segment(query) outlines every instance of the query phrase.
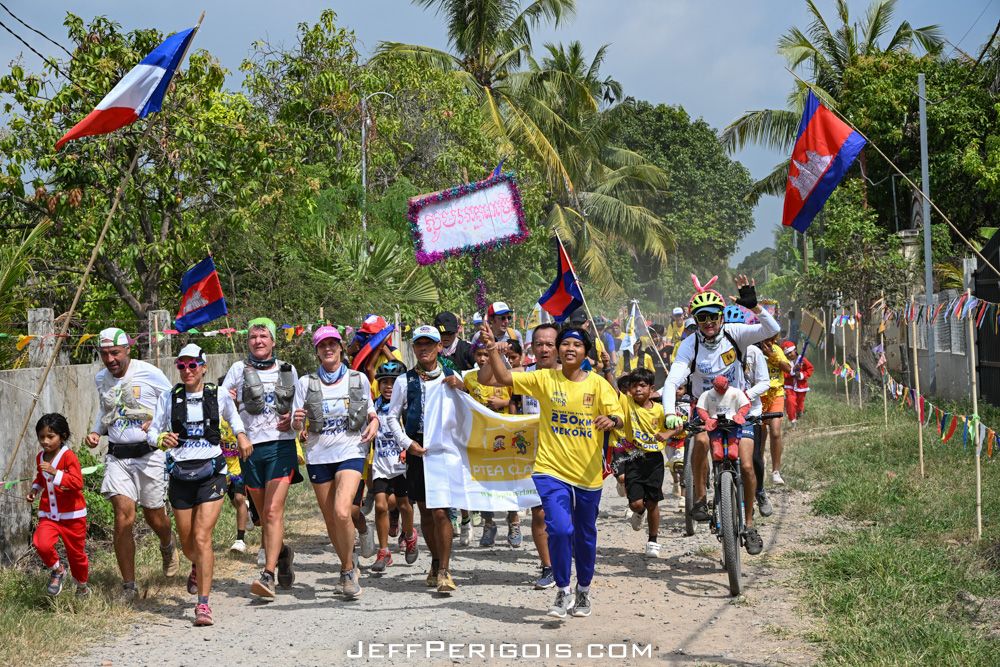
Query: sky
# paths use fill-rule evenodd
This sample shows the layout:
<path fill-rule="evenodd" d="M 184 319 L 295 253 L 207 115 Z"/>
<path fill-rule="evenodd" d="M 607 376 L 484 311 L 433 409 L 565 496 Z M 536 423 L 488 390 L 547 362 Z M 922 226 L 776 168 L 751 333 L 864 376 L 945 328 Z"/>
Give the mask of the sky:
<path fill-rule="evenodd" d="M 536 51 L 546 42 L 581 41 L 589 57 L 602 44 L 611 44 L 601 72 L 621 81 L 626 95 L 656 103 L 683 106 L 693 118 L 702 117 L 713 127 L 722 128 L 749 109 L 782 108 L 793 81 L 776 49 L 777 39 L 791 26 L 808 27 L 808 16 L 804 0 L 577 0 L 577 15 L 556 29 L 545 27 L 535 32 Z M 315 21 L 323 9 L 331 8 L 338 13 L 339 24 L 356 32 L 362 52 L 370 54 L 382 40 L 448 47 L 444 25 L 433 11 L 422 9 L 407 0 L 216 0 L 173 0 L 168 3 L 80 0 L 68 3 L 51 0 L 5 0 L 4 4 L 27 23 L 67 45 L 62 20 L 68 10 L 88 20 L 96 15 L 107 15 L 127 29 L 153 27 L 169 33 L 193 25 L 202 9 L 207 15 L 194 47 L 209 49 L 231 72 L 229 86 L 239 87 L 238 65 L 248 55 L 250 42 L 260 39 L 292 45 L 298 23 Z M 893 29 L 904 18 L 916 27 L 938 23 L 950 43 L 976 56 L 1000 18 L 1000 0 L 900 0 Z M 781 199 L 766 196 L 754 211 L 755 227 L 731 261 L 735 264 L 748 253 L 772 245 L 774 229 L 780 225 Z M 747 166 L 755 180 L 766 175 L 786 156 L 754 146 L 733 155 Z M 23 52 L 27 69 L 39 69 L 40 61 L 6 32 L 0 31 L 0 62 L 3 66 Z M 66 55 L 26 29 L 0 9 L 0 19 L 45 55 Z M 848 0 L 852 16 L 862 19 L 869 0 Z M 834 0 L 815 0 L 821 11 L 831 20 L 835 15 Z"/>

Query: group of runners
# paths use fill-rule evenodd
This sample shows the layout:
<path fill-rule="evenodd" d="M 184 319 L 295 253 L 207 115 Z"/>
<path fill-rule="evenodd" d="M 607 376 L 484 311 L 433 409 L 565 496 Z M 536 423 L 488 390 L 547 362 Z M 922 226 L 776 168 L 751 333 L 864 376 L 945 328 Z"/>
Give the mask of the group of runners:
<path fill-rule="evenodd" d="M 234 363 L 217 385 L 207 380 L 205 352 L 196 344 L 185 345 L 176 356 L 176 383 L 150 363 L 131 358 L 128 334 L 114 327 L 100 332 L 98 346 L 103 367 L 95 379 L 100 403 L 85 443 L 93 449 L 107 436 L 103 492 L 114 508 L 114 548 L 125 598 L 136 597 L 134 526 L 138 507 L 159 541 L 164 575 L 179 574 L 179 550 L 191 564 L 186 587 L 195 598 L 194 625 L 214 623 L 209 600 L 214 569 L 213 532 L 228 495 L 237 509 L 237 538 L 231 549 L 242 553 L 250 517 L 261 527 L 260 573 L 249 585 L 251 595 L 268 600 L 295 583 L 295 552 L 284 536 L 285 506 L 291 484 L 301 480 L 301 456 L 340 569 L 339 590 L 350 600 L 363 593 L 359 558 L 374 558 L 368 569 L 377 575 L 392 564 L 391 537 L 408 565 L 419 558 L 416 516 L 430 560 L 425 585 L 447 596 L 458 590 L 451 566 L 452 541 L 468 546 L 473 526 L 482 526 L 480 545 L 492 546 L 498 534 L 493 514 L 427 505 L 423 457 L 437 445 L 424 439 L 424 396 L 438 383 L 466 393 L 494 411 L 539 415 L 537 451 L 532 478 L 542 504 L 531 509 L 531 535 L 539 560 L 538 589 L 556 588 L 550 616 L 588 616 L 598 543 L 597 516 L 605 476 L 617 475 L 620 493 L 628 497 L 632 528 L 649 527 L 645 555 L 658 556 L 659 513 L 665 464 L 672 470 L 677 494 L 677 462 L 691 406 L 721 378 L 739 393 L 727 418 L 776 410 L 787 372 L 793 387 L 804 387 L 811 367 L 789 357 L 776 342 L 779 324 L 758 302 L 754 284 L 742 275 L 735 282 L 740 296 L 729 307 L 720 293 L 695 281 L 696 293 L 666 327 L 653 327 L 654 339 L 624 351 L 617 347 L 612 323 L 576 314 L 564 325 L 542 324 L 530 331 L 530 345 L 512 325 L 513 313 L 502 301 L 491 305 L 469 341 L 461 338 L 462 322 L 448 311 L 410 332 L 414 366 L 407 368 L 386 334 L 391 330 L 382 317 L 369 316 L 348 343 L 338 328 L 324 324 L 311 333 L 316 362 L 305 375 L 275 355 L 276 325 L 267 317 L 247 324 L 247 357 Z M 66 419 L 52 413 L 38 421 L 38 473 L 27 500 L 42 496 L 35 547 L 50 572 L 49 594 L 59 594 L 67 573 L 54 546 L 62 538 L 78 594 L 87 595 L 86 516 L 79 462 L 72 452 Z M 750 554 L 760 553 L 763 543 L 752 521 L 755 493 L 762 515 L 772 512 L 763 488 L 762 436 L 749 426 L 740 433 L 739 448 L 747 496 L 745 545 Z M 693 437 L 694 519 L 707 521 L 705 478 L 709 441 L 707 432 Z M 780 423 L 771 430 L 772 482 L 780 485 Z M 507 513 L 507 544 L 521 546 L 520 513 Z M 176 540 L 164 503 L 168 498 L 176 527 Z M 731 408 L 716 401 L 719 414 Z"/>

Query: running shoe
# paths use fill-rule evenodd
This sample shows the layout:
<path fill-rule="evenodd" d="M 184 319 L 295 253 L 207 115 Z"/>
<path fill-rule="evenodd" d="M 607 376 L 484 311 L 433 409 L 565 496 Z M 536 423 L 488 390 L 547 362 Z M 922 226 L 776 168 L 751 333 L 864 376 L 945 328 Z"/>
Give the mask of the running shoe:
<path fill-rule="evenodd" d="M 196 570 L 194 565 L 192 565 L 191 570 L 189 576 L 187 580 L 187 590 L 189 594 L 194 595 L 198 593 L 197 583 L 197 579 Z"/>
<path fill-rule="evenodd" d="M 676 512 L 679 513 L 684 513 L 686 510 L 686 502 L 683 497 L 678 499 L 677 503 Z"/>
<path fill-rule="evenodd" d="M 63 586 L 63 580 L 66 575 L 66 569 L 60 565 L 58 569 L 52 569 L 50 572 L 50 578 L 47 587 L 47 593 L 51 596 L 56 596 L 61 593 Z"/>
<path fill-rule="evenodd" d="M 494 523 L 488 523 L 483 526 L 483 532 L 480 541 L 480 547 L 490 547 L 495 544 L 495 540 L 498 530 L 498 526 Z"/>
<path fill-rule="evenodd" d="M 343 584 L 343 594 L 346 598 L 355 599 L 361 594 L 362 590 L 359 582 L 360 574 L 359 569 L 355 563 L 355 567 L 351 570 L 346 572 L 342 572 Z"/>
<path fill-rule="evenodd" d="M 412 564 L 417 560 L 418 554 L 418 540 L 415 528 L 411 533 L 410 537 L 406 538 L 404 543 L 405 561 L 408 564 Z"/>
<path fill-rule="evenodd" d="M 471 520 L 473 527 L 479 527 L 483 522 L 482 516 L 480 512 L 470 512 Z"/>
<path fill-rule="evenodd" d="M 362 509 L 362 513 L 366 516 L 368 516 L 372 513 L 374 506 L 374 495 L 370 489 L 368 489 L 363 501 L 361 509 Z"/>
<path fill-rule="evenodd" d="M 675 482 L 672 486 L 672 495 L 676 497 L 681 497 L 681 489 L 680 484 Z"/>
<path fill-rule="evenodd" d="M 388 533 L 390 537 L 397 537 L 399 533 L 399 510 L 391 510 L 389 514 L 389 533 Z"/>
<path fill-rule="evenodd" d="M 213 626 L 213 621 L 212 612 L 211 607 L 206 603 L 196 605 L 195 612 L 194 626 Z"/>
<path fill-rule="evenodd" d="M 541 566 L 541 574 L 534 584 L 535 590 L 542 590 L 550 588 L 555 585 L 554 577 L 552 568 L 549 566 Z"/>
<path fill-rule="evenodd" d="M 437 592 L 443 594 L 447 594 L 449 595 L 457 589 L 457 587 L 449 571 L 445 570 L 441 570 L 438 576 Z"/>
<path fill-rule="evenodd" d="M 276 595 L 274 577 L 272 573 L 262 570 L 258 579 L 253 582 L 251 586 L 251 594 L 264 598 L 274 599 Z"/>
<path fill-rule="evenodd" d="M 91 590 L 87 583 L 77 583 L 76 596 L 78 599 L 87 598 L 91 595 Z"/>
<path fill-rule="evenodd" d="M 591 600 L 589 591 L 581 591 L 577 589 L 573 606 L 570 612 L 574 617 L 589 617 L 591 614 Z"/>
<path fill-rule="evenodd" d="M 243 554 L 246 550 L 246 546 L 245 541 L 241 539 L 236 539 L 230 548 L 230 552 L 235 553 Z"/>
<path fill-rule="evenodd" d="M 763 541 L 755 527 L 747 527 L 745 534 L 745 544 L 748 554 L 755 555 L 761 553 L 763 546 Z"/>
<path fill-rule="evenodd" d="M 138 591 L 134 583 L 130 584 L 123 584 L 120 594 L 122 602 L 128 604 L 134 602 L 138 596 Z"/>
<path fill-rule="evenodd" d="M 467 519 L 460 523 L 460 538 L 459 542 L 460 546 L 468 546 L 470 542 L 471 530 L 471 520 Z"/>
<path fill-rule="evenodd" d="M 519 548 L 522 543 L 522 535 L 519 521 L 518 523 L 508 523 L 508 528 L 507 541 L 510 547 L 515 548 Z"/>
<path fill-rule="evenodd" d="M 460 511 L 454 508 L 449 508 L 449 516 L 452 526 L 454 532 L 459 532 L 460 528 Z"/>
<path fill-rule="evenodd" d="M 262 568 L 266 563 L 266 553 L 264 548 L 265 547 L 261 546 L 258 552 L 257 559 L 257 565 Z"/>
<path fill-rule="evenodd" d="M 774 485 L 784 485 L 785 483 L 780 473 L 777 469 L 772 472 L 772 481 Z"/>
<path fill-rule="evenodd" d="M 762 493 L 756 495 L 757 506 L 762 517 L 770 517 L 773 513 L 773 508 L 766 494 Z"/>
<path fill-rule="evenodd" d="M 280 587 L 284 589 L 290 589 L 295 580 L 295 576 L 293 568 L 294 553 L 291 547 L 285 544 L 279 554 L 277 565 L 277 582 Z"/>
<path fill-rule="evenodd" d="M 706 500 L 702 500 L 693 504 L 692 513 L 692 520 L 700 522 L 707 522 L 710 520 L 711 516 L 708 510 L 708 506 Z"/>
<path fill-rule="evenodd" d="M 643 523 L 646 514 L 645 511 L 636 513 L 638 512 L 633 512 L 629 518 L 629 522 L 633 530 L 637 531 L 641 530 Z"/>
<path fill-rule="evenodd" d="M 646 543 L 645 547 L 644 556 L 651 558 L 659 558 L 661 547 L 659 543 L 650 541 Z"/>
<path fill-rule="evenodd" d="M 427 587 L 437 587 L 438 585 L 439 571 L 432 567 L 428 574 L 425 582 Z"/>
<path fill-rule="evenodd" d="M 392 560 L 391 553 L 388 548 L 381 549 L 380 547 L 375 561 L 370 568 L 370 572 L 380 573 L 385 571 L 386 567 L 392 564 Z"/>
<path fill-rule="evenodd" d="M 377 552 L 377 548 L 374 539 L 374 531 L 373 526 L 366 526 L 367 530 L 361 534 L 360 541 L 360 556 L 364 558 L 369 558 L 375 556 Z"/>
<path fill-rule="evenodd" d="M 558 618 L 565 618 L 572 606 L 574 601 L 574 595 L 569 591 L 565 591 L 560 589 L 557 593 L 554 603 L 549 609 L 547 613 L 548 616 Z"/>
<path fill-rule="evenodd" d="M 171 577 L 176 576 L 179 570 L 179 554 L 173 539 L 167 547 L 160 547 L 162 562 L 162 568 L 164 576 Z"/>

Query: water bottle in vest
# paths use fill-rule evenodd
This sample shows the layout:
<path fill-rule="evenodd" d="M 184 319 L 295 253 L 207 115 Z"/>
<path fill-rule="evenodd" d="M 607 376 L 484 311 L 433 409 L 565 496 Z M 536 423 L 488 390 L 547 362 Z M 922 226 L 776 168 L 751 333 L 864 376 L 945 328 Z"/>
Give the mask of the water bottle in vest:
<path fill-rule="evenodd" d="M 284 415 L 290 413 L 295 390 L 294 379 L 291 365 L 287 363 L 281 363 L 278 382 L 275 387 L 275 409 L 278 415 Z"/>
<path fill-rule="evenodd" d="M 323 413 L 323 399 L 321 382 L 317 374 L 310 374 L 308 377 L 308 384 L 304 407 L 307 419 L 307 429 L 309 433 L 318 434 L 322 433 L 325 421 Z"/>
<path fill-rule="evenodd" d="M 242 404 L 245 411 L 250 414 L 255 415 L 261 414 L 264 410 L 265 405 L 264 392 L 264 387 L 259 375 L 255 369 L 249 365 L 245 365 L 243 369 Z"/>

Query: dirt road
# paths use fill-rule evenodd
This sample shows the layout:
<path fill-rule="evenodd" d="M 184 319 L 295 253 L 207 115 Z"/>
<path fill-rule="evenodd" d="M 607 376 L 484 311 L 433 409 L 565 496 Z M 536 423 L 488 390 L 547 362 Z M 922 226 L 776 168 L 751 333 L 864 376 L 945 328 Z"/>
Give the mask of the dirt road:
<path fill-rule="evenodd" d="M 793 592 L 787 552 L 809 548 L 810 539 L 825 530 L 822 522 L 809 514 L 804 492 L 780 491 L 772 494 L 776 514 L 759 523 L 766 550 L 760 556 L 744 558 L 746 594 L 734 600 L 729 595 L 717 540 L 702 527 L 694 537 L 684 538 L 673 500 L 668 501 L 660 534 L 661 558 L 649 561 L 641 555 L 646 531 L 636 532 L 622 519 L 625 505 L 609 479 L 603 494 L 592 617 L 557 621 L 544 614 L 555 592 L 532 590 L 531 582 L 539 570 L 529 534 L 520 550 L 507 547 L 502 523 L 496 548 L 456 547 L 452 566 L 459 589 L 452 597 L 441 597 L 423 587 L 430 556 L 425 550 L 412 567 L 398 558 L 383 576 L 369 575 L 363 561 L 362 598 L 348 603 L 335 591 L 339 571 L 308 489 L 298 487 L 290 514 L 290 543 L 296 547 L 297 582 L 270 604 L 253 601 L 247 587 L 255 573 L 255 547 L 241 562 L 222 558 L 212 600 L 217 625 L 211 628 L 192 628 L 193 600 L 183 589 L 183 577 L 161 588 L 149 589 L 140 605 L 144 618 L 72 661 L 84 665 L 244 665 L 417 664 L 437 663 L 500 664 L 526 658 L 544 664 L 809 664 L 815 659 L 803 638 L 809 628 L 808 616 Z"/>

